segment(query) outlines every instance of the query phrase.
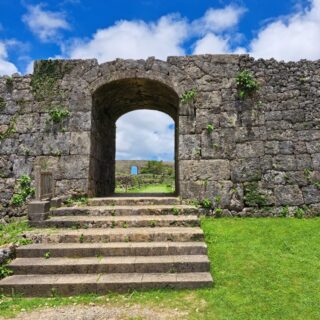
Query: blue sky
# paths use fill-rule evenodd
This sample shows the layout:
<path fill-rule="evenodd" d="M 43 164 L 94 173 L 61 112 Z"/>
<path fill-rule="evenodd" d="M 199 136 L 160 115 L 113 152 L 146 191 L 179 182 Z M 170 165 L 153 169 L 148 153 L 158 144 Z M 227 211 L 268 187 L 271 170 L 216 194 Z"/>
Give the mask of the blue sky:
<path fill-rule="evenodd" d="M 32 73 L 33 60 L 53 58 L 97 58 L 100 63 L 118 58 L 146 58 L 151 55 L 163 60 L 169 55 L 178 55 L 212 53 L 248 53 L 256 58 L 274 58 L 278 60 L 320 59 L 320 0 L 237 0 L 231 1 L 217 0 L 98 0 L 0 0 L 0 75 L 16 73 Z M 161 157 L 155 150 L 146 152 L 143 156 L 154 158 Z M 165 122 L 168 131 L 172 122 Z M 132 114 L 132 120 L 137 118 Z M 132 121 L 127 117 L 127 121 Z"/>

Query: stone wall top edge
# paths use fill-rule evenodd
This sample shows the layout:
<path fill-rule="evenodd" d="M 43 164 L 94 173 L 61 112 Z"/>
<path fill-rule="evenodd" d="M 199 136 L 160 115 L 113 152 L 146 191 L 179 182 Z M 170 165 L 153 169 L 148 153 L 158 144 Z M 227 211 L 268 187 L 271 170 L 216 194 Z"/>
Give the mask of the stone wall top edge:
<path fill-rule="evenodd" d="M 205 60 L 209 58 L 221 58 L 226 59 L 230 58 L 231 60 L 237 58 L 247 60 L 247 59 L 253 62 L 280 63 L 278 64 L 320 64 L 320 59 L 316 60 L 301 59 L 297 61 L 289 61 L 277 60 L 273 58 L 266 59 L 262 58 L 257 58 L 259 59 L 253 57 L 248 54 L 201 54 L 197 55 L 173 56 L 168 56 L 166 60 L 156 59 L 155 57 L 151 56 L 146 59 L 125 59 L 119 58 L 109 61 L 98 63 L 97 59 L 53 59 L 62 62 L 70 62 L 74 64 L 79 62 L 79 64 L 88 62 L 96 64 L 100 66 L 108 64 L 114 64 L 120 62 L 138 62 L 143 63 L 151 60 L 162 63 L 165 62 L 169 63 L 172 61 L 184 61 L 188 60 L 191 61 L 195 59 L 199 60 L 203 59 Z M 41 59 L 39 60 L 35 60 L 35 64 L 42 61 L 47 61 L 51 59 Z M 7 77 L 6 75 L 1 77 Z"/>

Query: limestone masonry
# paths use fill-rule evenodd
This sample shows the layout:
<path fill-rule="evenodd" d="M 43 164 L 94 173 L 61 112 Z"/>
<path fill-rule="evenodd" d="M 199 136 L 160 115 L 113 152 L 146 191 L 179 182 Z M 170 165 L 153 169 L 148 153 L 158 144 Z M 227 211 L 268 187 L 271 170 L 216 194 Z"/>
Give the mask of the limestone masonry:
<path fill-rule="evenodd" d="M 36 62 L 33 76 L 0 77 L 0 207 L 1 219 L 20 213 L 9 204 L 18 180 L 24 174 L 34 177 L 33 172 L 35 164 L 54 168 L 56 180 L 56 194 L 85 193 L 91 196 L 106 196 L 114 191 L 115 160 L 115 121 L 127 112 L 142 108 L 162 111 L 170 115 L 176 122 L 176 166 L 178 195 L 187 200 L 211 198 L 215 206 L 224 209 L 224 214 L 249 215 L 254 211 L 270 215 L 281 211 L 286 206 L 293 210 L 297 207 L 314 214 L 320 212 L 320 61 L 280 62 L 273 60 L 256 60 L 246 55 L 201 55 L 184 57 L 169 57 L 166 62 L 150 58 L 146 60 L 118 60 L 101 64 L 94 60 L 52 60 Z M 243 70 L 250 70 L 260 86 L 254 96 L 240 99 L 235 77 Z M 196 92 L 195 98 L 182 104 L 181 97 L 192 89 Z"/>

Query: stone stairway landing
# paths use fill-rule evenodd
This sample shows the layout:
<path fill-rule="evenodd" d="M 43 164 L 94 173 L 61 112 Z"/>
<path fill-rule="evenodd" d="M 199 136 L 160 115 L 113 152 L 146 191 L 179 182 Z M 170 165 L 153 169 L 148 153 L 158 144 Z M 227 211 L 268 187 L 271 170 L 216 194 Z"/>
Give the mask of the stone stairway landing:
<path fill-rule="evenodd" d="M 41 222 L 32 222 L 36 229 L 27 233 L 27 238 L 32 239 L 33 244 L 17 248 L 17 258 L 7 266 L 15 273 L 11 276 L 0 281 L 0 290 L 7 294 L 17 293 L 29 296 L 72 295 L 86 293 L 97 293 L 102 294 L 111 291 L 124 292 L 132 290 L 142 290 L 154 288 L 196 288 L 212 286 L 212 280 L 206 246 L 195 206 L 181 205 L 178 197 L 127 197 L 94 198 L 89 200 L 87 206 L 73 207 L 64 207 L 51 210 L 49 218 Z"/>

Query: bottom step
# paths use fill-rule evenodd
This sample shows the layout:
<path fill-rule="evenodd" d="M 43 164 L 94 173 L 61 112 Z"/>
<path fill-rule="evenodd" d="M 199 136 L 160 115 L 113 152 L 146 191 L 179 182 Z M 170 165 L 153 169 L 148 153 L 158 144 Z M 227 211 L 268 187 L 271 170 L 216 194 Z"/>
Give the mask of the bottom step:
<path fill-rule="evenodd" d="M 16 275 L 8 277 L 0 281 L 0 293 L 9 295 L 14 294 L 20 294 L 26 296 L 53 296 L 57 295 L 66 296 L 92 293 L 101 294 L 105 294 L 109 292 L 126 292 L 134 290 L 160 289 L 164 288 L 181 289 L 190 289 L 208 287 L 212 285 L 213 281 L 210 273 L 205 272 L 203 273 L 180 273 L 176 274 L 164 273 L 159 273 L 155 274 L 151 273 L 107 274 L 86 274 L 46 275 Z"/>

